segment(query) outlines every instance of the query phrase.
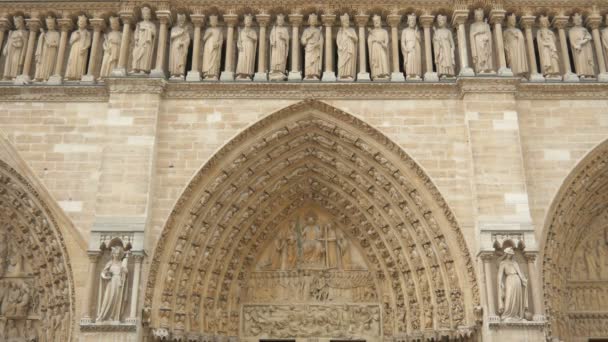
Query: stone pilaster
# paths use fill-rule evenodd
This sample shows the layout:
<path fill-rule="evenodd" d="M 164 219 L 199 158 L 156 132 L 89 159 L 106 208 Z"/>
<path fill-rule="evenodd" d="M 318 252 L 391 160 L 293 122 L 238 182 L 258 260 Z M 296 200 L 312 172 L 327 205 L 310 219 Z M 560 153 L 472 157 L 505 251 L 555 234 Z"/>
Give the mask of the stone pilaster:
<path fill-rule="evenodd" d="M 235 67 L 234 63 L 235 57 L 235 51 L 234 47 L 235 43 L 235 26 L 238 22 L 238 15 L 231 13 L 223 16 L 225 22 L 227 26 L 226 42 L 225 68 L 222 72 L 220 76 L 220 81 L 234 81 L 234 75 Z"/>
<path fill-rule="evenodd" d="M 259 26 L 259 37 L 258 44 L 259 42 L 258 53 L 258 61 L 257 72 L 254 76 L 254 81 L 268 81 L 267 68 L 268 63 L 267 58 L 267 40 L 266 36 L 268 23 L 270 22 L 270 14 L 262 13 L 255 16 Z"/>
<path fill-rule="evenodd" d="M 367 82 L 371 81 L 370 75 L 367 71 L 367 64 L 366 39 L 366 35 L 365 31 L 367 24 L 369 20 L 369 15 L 361 13 L 355 16 L 355 21 L 357 25 L 358 29 L 358 46 L 359 70 L 357 76 L 357 82 Z"/>
<path fill-rule="evenodd" d="M 57 85 L 62 83 L 63 79 L 63 65 L 65 61 L 65 55 L 67 47 L 68 33 L 72 28 L 73 24 L 71 18 L 61 18 L 57 20 L 60 31 L 60 40 L 59 44 L 57 57 L 53 75 L 49 79 L 46 83 Z"/>
<path fill-rule="evenodd" d="M 194 82 L 201 81 L 200 62 L 201 35 L 201 31 L 205 21 L 205 14 L 193 14 L 189 16 L 194 27 L 193 48 L 191 68 L 188 72 L 186 77 L 186 81 L 190 82 Z"/>
<path fill-rule="evenodd" d="M 334 53 L 333 26 L 336 16 L 335 14 L 328 13 L 321 16 L 323 24 L 325 28 L 325 48 L 324 54 L 325 60 L 324 71 L 322 77 L 322 82 L 332 82 L 336 81 L 336 77 L 334 67 Z"/>
<path fill-rule="evenodd" d="M 454 11 L 452 19 L 452 26 L 457 26 L 457 36 L 458 46 L 460 65 L 460 70 L 458 75 L 466 77 L 475 76 L 473 69 L 469 66 L 469 62 L 468 47 L 465 25 L 468 19 L 469 15 L 469 11 L 462 9 L 458 9 Z"/>
<path fill-rule="evenodd" d="M 560 16 L 555 16 L 552 23 L 553 27 L 557 28 L 558 32 L 562 64 L 563 70 L 563 80 L 566 82 L 579 82 L 579 78 L 576 74 L 572 72 L 571 67 L 569 53 L 568 48 L 568 44 L 566 36 L 565 29 L 569 22 L 569 17 L 564 15 L 558 15 Z"/>
<path fill-rule="evenodd" d="M 96 277 L 97 264 L 99 260 L 100 252 L 98 251 L 90 251 L 88 254 L 89 262 L 86 281 L 85 294 L 83 297 L 82 306 L 82 313 L 81 324 L 89 324 L 94 322 L 95 315 L 92 311 L 91 304 L 91 300 L 95 295 L 95 287 L 94 285 Z"/>
<path fill-rule="evenodd" d="M 433 62 L 432 45 L 431 30 L 435 17 L 429 14 L 422 14 L 419 20 L 424 32 L 425 63 L 425 67 L 424 82 L 435 82 L 439 81 L 438 75 L 433 69 Z"/>
<path fill-rule="evenodd" d="M 299 30 L 303 20 L 303 15 L 298 13 L 294 13 L 289 15 L 289 21 L 292 27 L 292 31 L 291 44 L 292 44 L 290 53 L 291 57 L 291 68 L 288 77 L 288 81 L 293 82 L 295 81 L 298 82 L 302 80 L 302 77 L 300 65 L 300 45 Z"/>
<path fill-rule="evenodd" d="M 529 286 L 531 291 L 531 295 L 533 300 L 533 320 L 543 322 L 546 320 L 544 313 L 541 287 L 541 283 L 537 269 L 536 265 L 537 253 L 535 252 L 527 252 L 525 256 L 527 263 L 529 279 Z"/>
<path fill-rule="evenodd" d="M 398 31 L 401 20 L 401 15 L 395 13 L 387 15 L 387 21 L 390 27 L 391 52 L 391 82 L 400 82 L 405 81 L 405 75 L 400 71 L 399 54 L 399 33 Z"/>
<path fill-rule="evenodd" d="M 100 45 L 101 32 L 105 25 L 105 20 L 101 18 L 93 18 L 88 20 L 93 28 L 93 35 L 91 47 L 91 52 L 89 58 L 87 74 L 82 76 L 81 81 L 87 83 L 95 83 L 98 71 L 98 69 L 100 66 L 99 52 L 101 44 Z"/>
<path fill-rule="evenodd" d="M 26 52 L 25 58 L 23 64 L 22 74 L 17 76 L 13 82 L 17 85 L 28 84 L 31 80 L 31 75 L 30 77 L 32 63 L 37 35 L 40 29 L 41 25 L 40 19 L 37 17 L 33 17 L 26 20 L 26 25 L 29 31 L 29 35 L 27 43 Z"/>
<path fill-rule="evenodd" d="M 506 11 L 502 9 L 493 9 L 490 13 L 490 21 L 494 26 L 494 32 L 495 47 L 498 58 L 498 76 L 502 76 L 509 77 L 513 76 L 511 69 L 507 67 L 506 62 L 504 45 L 503 38 L 502 24 L 504 21 L 506 15 Z"/>
<path fill-rule="evenodd" d="M 168 49 L 168 30 L 171 23 L 171 11 L 167 10 L 160 10 L 156 12 L 156 16 L 159 20 L 158 43 L 156 54 L 156 62 L 155 67 L 150 73 L 150 77 L 161 78 L 166 78 L 167 74 L 166 69 L 166 57 Z"/>
<path fill-rule="evenodd" d="M 545 80 L 544 76 L 538 72 L 536 55 L 532 31 L 533 26 L 535 22 L 536 17 L 531 15 L 523 15 L 520 20 L 520 24 L 524 29 L 529 68 L 530 72 L 529 80 L 532 82 L 544 82 Z"/>
<path fill-rule="evenodd" d="M 608 82 L 608 74 L 606 71 L 606 67 L 603 49 L 599 28 L 602 21 L 602 17 L 598 14 L 593 14 L 588 16 L 586 23 L 591 31 L 594 44 L 599 72 L 597 79 L 601 82 Z"/>

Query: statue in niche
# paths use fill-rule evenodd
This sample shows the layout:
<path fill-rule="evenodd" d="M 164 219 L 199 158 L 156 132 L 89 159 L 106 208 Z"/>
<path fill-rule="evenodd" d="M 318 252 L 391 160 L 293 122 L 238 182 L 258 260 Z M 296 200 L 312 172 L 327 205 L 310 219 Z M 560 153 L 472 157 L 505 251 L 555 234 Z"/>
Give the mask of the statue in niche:
<path fill-rule="evenodd" d="M 552 77 L 559 77 L 560 72 L 559 63 L 559 58 L 556 45 L 556 38 L 554 32 L 549 28 L 550 24 L 548 17 L 544 16 L 540 16 L 539 23 L 540 27 L 537 33 L 537 41 L 539 53 L 541 69 L 544 76 Z"/>
<path fill-rule="evenodd" d="M 506 321 L 518 321 L 525 318 L 528 307 L 527 279 L 521 271 L 517 262 L 514 258 L 514 253 L 513 248 L 509 247 L 504 249 L 504 255 L 499 265 L 498 272 L 498 289 L 499 297 L 498 312 L 502 319 Z"/>
<path fill-rule="evenodd" d="M 132 73 L 148 73 L 151 68 L 156 36 L 157 34 L 156 25 L 151 20 L 151 10 L 148 6 L 141 8 L 142 20 L 136 26 L 134 33 L 134 40 L 132 64 Z"/>
<path fill-rule="evenodd" d="M 9 32 L 7 42 L 4 46 L 2 53 L 5 58 L 5 63 L 3 79 L 7 80 L 11 80 L 21 73 L 25 58 L 28 37 L 28 33 L 25 27 L 25 22 L 23 16 L 14 16 L 13 19 L 15 29 Z"/>
<path fill-rule="evenodd" d="M 172 27 L 170 35 L 170 46 L 171 46 L 169 58 L 169 73 L 172 78 L 182 78 L 185 73 L 186 62 L 191 38 L 188 27 L 185 14 L 177 14 L 177 24 Z"/>
<path fill-rule="evenodd" d="M 355 29 L 350 27 L 350 22 L 348 14 L 345 14 L 340 17 L 341 26 L 337 34 L 336 39 L 338 59 L 338 79 L 342 80 L 351 81 L 356 77 L 357 54 L 357 47 L 358 37 Z"/>
<path fill-rule="evenodd" d="M 78 30 L 72 32 L 69 42 L 70 46 L 70 50 L 65 75 L 66 80 L 81 80 L 82 75 L 86 73 L 86 69 L 88 57 L 88 50 L 91 45 L 91 33 L 87 30 L 88 20 L 86 16 L 82 15 L 78 17 Z"/>
<path fill-rule="evenodd" d="M 476 73 L 493 73 L 492 36 L 489 24 L 487 22 L 484 18 L 484 10 L 480 8 L 475 10 L 474 17 L 474 21 L 470 26 L 470 34 L 471 54 Z"/>
<path fill-rule="evenodd" d="M 96 321 L 99 322 L 108 321 L 119 322 L 121 314 L 127 295 L 127 281 L 129 252 L 125 253 L 122 247 L 118 246 L 114 246 L 111 250 L 111 259 L 104 267 L 100 275 L 98 311 Z"/>
<path fill-rule="evenodd" d="M 308 20 L 309 26 L 302 32 L 301 43 L 305 48 L 305 59 L 304 78 L 307 80 L 319 80 L 321 73 L 323 49 L 323 44 L 324 40 L 320 27 L 317 27 L 318 23 L 318 19 L 316 14 L 313 13 L 309 15 Z"/>
<path fill-rule="evenodd" d="M 526 45 L 523 33 L 520 29 L 516 27 L 516 18 L 515 14 L 512 14 L 507 17 L 507 27 L 503 32 L 504 47 L 507 65 L 512 71 L 514 75 L 521 76 L 529 72 L 526 50 Z"/>
<path fill-rule="evenodd" d="M 575 69 L 578 76 L 582 78 L 595 76 L 595 65 L 593 53 L 593 48 L 591 43 L 592 37 L 588 30 L 583 25 L 583 21 L 582 17 L 579 13 L 575 13 L 572 18 L 574 26 L 569 31 L 569 38 Z"/>
<path fill-rule="evenodd" d="M 211 80 L 217 80 L 219 76 L 219 72 L 221 59 L 221 54 L 223 42 L 223 34 L 221 28 L 218 27 L 218 18 L 215 14 L 209 17 L 209 23 L 210 27 L 206 29 L 202 39 L 204 43 L 203 51 L 202 70 L 202 75 L 204 79 Z"/>
<path fill-rule="evenodd" d="M 100 70 L 100 78 L 109 77 L 113 69 L 117 67 L 119 58 L 121 41 L 122 39 L 122 33 L 120 30 L 120 25 L 119 18 L 114 16 L 109 18 L 110 28 L 110 32 L 104 35 L 103 50 L 104 53 Z"/>
<path fill-rule="evenodd" d="M 286 76 L 286 66 L 289 48 L 289 33 L 288 29 L 285 25 L 284 14 L 277 14 L 276 24 L 272 28 L 270 32 L 270 38 L 269 36 L 271 51 L 269 80 L 285 80 Z"/>
<path fill-rule="evenodd" d="M 45 21 L 47 29 L 46 33 L 41 27 L 41 33 L 39 37 L 35 54 L 36 69 L 34 79 L 37 81 L 47 81 L 53 72 L 56 62 L 60 37 L 60 33 L 56 29 L 56 20 L 52 17 L 47 17 Z"/>
<path fill-rule="evenodd" d="M 404 59 L 404 71 L 408 79 L 417 80 L 421 79 L 422 72 L 421 47 L 421 35 L 416 24 L 416 15 L 413 13 L 407 16 L 407 27 L 402 31 L 401 38 L 401 49 Z"/>
<path fill-rule="evenodd" d="M 437 15 L 437 28 L 434 29 L 433 44 L 435 61 L 438 75 L 442 78 L 449 77 L 453 77 L 455 74 L 455 44 L 453 39 L 453 35 L 451 30 L 447 28 L 447 17 L 443 15 Z"/>
<path fill-rule="evenodd" d="M 381 17 L 378 15 L 374 15 L 372 20 L 373 22 L 374 28 L 369 31 L 368 40 L 370 67 L 372 80 L 385 80 L 389 79 L 390 73 L 388 54 L 388 43 L 389 41 L 387 29 L 382 28 Z"/>
<path fill-rule="evenodd" d="M 252 27 L 253 19 L 252 15 L 245 15 L 244 20 L 244 27 L 240 30 L 237 42 L 238 56 L 238 60 L 236 70 L 236 78 L 242 80 L 250 80 L 255 71 L 255 66 L 256 50 L 258 38 L 256 31 Z"/>
<path fill-rule="evenodd" d="M 302 229 L 302 265 L 308 267 L 318 267 L 320 268 L 325 266 L 325 247 L 323 241 L 323 231 L 318 222 L 316 214 L 311 212 L 307 216 L 305 220 L 305 225 Z"/>

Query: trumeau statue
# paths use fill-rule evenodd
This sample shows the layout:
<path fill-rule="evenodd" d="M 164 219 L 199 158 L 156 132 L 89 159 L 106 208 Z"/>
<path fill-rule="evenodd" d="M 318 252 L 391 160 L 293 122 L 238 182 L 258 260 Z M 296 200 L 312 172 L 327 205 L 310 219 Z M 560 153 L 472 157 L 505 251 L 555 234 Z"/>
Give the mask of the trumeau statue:
<path fill-rule="evenodd" d="M 374 28 L 369 31 L 368 42 L 370 68 L 372 80 L 387 80 L 390 75 L 388 48 L 388 32 L 382 27 L 381 18 L 379 15 L 374 15 L 372 20 L 373 22 Z"/>
<path fill-rule="evenodd" d="M 3 78 L 6 80 L 11 80 L 21 73 L 25 57 L 28 35 L 25 25 L 24 18 L 21 16 L 14 16 L 13 18 L 15 29 L 9 32 L 7 42 L 2 51 L 3 56 L 5 56 L 5 64 Z"/>
<path fill-rule="evenodd" d="M 550 23 L 548 17 L 542 15 L 539 19 L 540 27 L 537 32 L 537 41 L 539 52 L 541 70 L 543 75 L 551 77 L 559 77 L 560 73 L 559 62 L 559 58 L 556 45 L 556 38 L 554 33 L 549 27 Z"/>
<path fill-rule="evenodd" d="M 223 40 L 223 34 L 221 28 L 218 27 L 218 18 L 215 14 L 209 17 L 209 23 L 210 27 L 206 29 L 203 38 L 204 45 L 203 49 L 202 72 L 203 78 L 209 80 L 217 80 L 219 76 L 219 72 L 221 60 L 221 55 Z"/>
<path fill-rule="evenodd" d="M 592 43 L 592 37 L 588 30 L 583 25 L 583 21 L 582 17 L 579 13 L 575 13 L 572 18 L 574 26 L 569 31 L 569 38 L 576 74 L 581 77 L 594 77 L 595 73 L 595 67 Z"/>
<path fill-rule="evenodd" d="M 151 10 L 148 6 L 141 9 L 142 19 L 136 26 L 134 33 L 134 42 L 132 64 L 132 72 L 137 73 L 147 73 L 150 71 L 152 64 L 152 59 L 155 45 L 155 41 L 157 33 L 156 26 L 151 20 Z"/>
<path fill-rule="evenodd" d="M 484 18 L 484 14 L 483 9 L 475 9 L 474 21 L 470 26 L 470 34 L 471 54 L 476 73 L 493 73 L 492 35 L 489 24 L 487 22 Z"/>
<path fill-rule="evenodd" d="M 128 262 L 129 252 L 125 253 L 120 245 L 111 248 L 111 259 L 104 267 L 100 275 L 99 291 L 98 296 L 98 308 L 96 321 L 101 322 L 108 321 L 119 322 L 121 317 L 121 313 L 127 297 L 127 286 Z"/>
<path fill-rule="evenodd" d="M 47 28 L 46 33 L 41 27 L 41 33 L 38 39 L 38 41 L 35 55 L 36 67 L 34 80 L 38 81 L 47 81 L 53 72 L 56 61 L 60 37 L 60 33 L 56 29 L 56 20 L 52 17 L 47 17 L 45 21 Z"/>
<path fill-rule="evenodd" d="M 407 16 L 407 27 L 402 31 L 401 38 L 401 49 L 404 59 L 404 71 L 408 79 L 416 80 L 421 78 L 422 73 L 421 46 L 421 35 L 416 24 L 416 15 L 413 13 Z"/>
<path fill-rule="evenodd" d="M 354 29 L 350 27 L 350 22 L 348 14 L 345 14 L 340 17 L 341 26 L 338 31 L 336 38 L 338 58 L 338 80 L 354 80 L 356 74 L 357 56 L 357 45 L 358 39 L 357 34 Z"/>
<path fill-rule="evenodd" d="M 238 54 L 238 60 L 236 70 L 236 78 L 243 80 L 250 80 L 255 71 L 255 66 L 256 50 L 258 38 L 257 34 L 254 28 L 252 28 L 253 19 L 252 15 L 245 15 L 244 20 L 244 27 L 240 30 L 237 42 Z"/>
<path fill-rule="evenodd" d="M 526 50 L 524 35 L 520 29 L 516 27 L 516 16 L 512 14 L 507 17 L 507 27 L 503 32 L 504 46 L 507 64 L 512 71 L 514 75 L 521 75 L 525 74 L 529 71 Z"/>
<path fill-rule="evenodd" d="M 170 37 L 169 73 L 172 78 L 182 78 L 185 74 L 185 70 L 189 46 L 191 39 L 187 23 L 185 14 L 177 14 L 177 23 L 172 27 Z"/>
<path fill-rule="evenodd" d="M 87 30 L 88 20 L 84 15 L 78 16 L 78 30 L 72 32 L 69 42 L 70 46 L 70 53 L 68 59 L 65 77 L 68 80 L 81 80 L 82 75 L 86 73 L 86 69 L 88 57 L 88 50 L 91 45 L 91 33 Z"/>
<path fill-rule="evenodd" d="M 500 262 L 498 270 L 498 287 L 499 299 L 498 312 L 503 320 L 510 321 L 516 321 L 523 320 L 528 309 L 527 279 L 521 271 L 517 262 L 514 258 L 514 253 L 513 248 L 508 247 L 504 249 L 504 254 L 503 258 Z"/>
<path fill-rule="evenodd" d="M 320 27 L 317 27 L 318 22 L 317 15 L 313 13 L 309 15 L 308 21 L 309 26 L 302 32 L 301 43 L 305 48 L 305 56 L 304 60 L 305 64 L 304 73 L 304 79 L 309 80 L 319 80 L 321 75 L 323 48 L 324 39 Z"/>
<path fill-rule="evenodd" d="M 286 66 L 289 48 L 289 42 L 290 38 L 288 29 L 285 25 L 284 14 L 277 14 L 276 24 L 272 28 L 270 32 L 270 38 L 269 36 L 271 50 L 270 57 L 270 67 L 269 80 L 284 80 L 286 77 Z"/>
<path fill-rule="evenodd" d="M 438 75 L 441 77 L 451 77 L 455 75 L 455 44 L 453 38 L 452 31 L 446 27 L 447 23 L 447 17 L 443 15 L 437 15 L 437 28 L 434 29 L 433 44 L 435 61 Z"/>
<path fill-rule="evenodd" d="M 100 72 L 100 76 L 101 78 L 110 76 L 113 69 L 117 66 L 119 58 L 120 46 L 122 38 L 122 34 L 120 30 L 120 23 L 118 17 L 109 17 L 110 27 L 110 32 L 104 35 L 103 50 L 104 52 Z"/>

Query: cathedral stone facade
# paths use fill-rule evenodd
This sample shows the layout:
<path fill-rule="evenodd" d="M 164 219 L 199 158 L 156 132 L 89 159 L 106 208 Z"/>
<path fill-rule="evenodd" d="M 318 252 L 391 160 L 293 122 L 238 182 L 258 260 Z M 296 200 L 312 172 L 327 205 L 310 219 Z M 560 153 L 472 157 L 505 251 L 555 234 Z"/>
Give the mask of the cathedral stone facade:
<path fill-rule="evenodd" d="M 111 0 L 49 1 L 0 1 L 0 342 L 172 341 L 177 342 L 319 342 L 520 341 L 583 342 L 608 338 L 608 2 L 584 0 L 453 0 L 305 1 Z"/>

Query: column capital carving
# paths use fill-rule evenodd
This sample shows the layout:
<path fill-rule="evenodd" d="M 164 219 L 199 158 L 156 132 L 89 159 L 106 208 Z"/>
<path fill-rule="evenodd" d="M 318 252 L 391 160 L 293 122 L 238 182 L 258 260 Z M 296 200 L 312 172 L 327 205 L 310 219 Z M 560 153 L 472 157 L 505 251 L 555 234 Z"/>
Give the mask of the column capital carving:
<path fill-rule="evenodd" d="M 167 10 L 157 10 L 155 13 L 157 18 L 158 18 L 160 23 L 163 24 L 170 25 L 172 21 L 171 11 Z"/>
<path fill-rule="evenodd" d="M 205 21 L 205 15 L 203 14 L 191 14 L 190 17 L 191 22 L 193 23 L 194 27 L 202 27 Z"/>
<path fill-rule="evenodd" d="M 9 30 L 11 26 L 10 21 L 9 19 L 3 16 L 4 17 L 0 17 L 0 31 L 5 31 Z"/>
<path fill-rule="evenodd" d="M 478 255 L 479 258 L 485 263 L 485 262 L 489 262 L 495 259 L 495 254 L 494 252 L 486 251 L 484 252 L 480 252 Z"/>
<path fill-rule="evenodd" d="M 525 258 L 528 263 L 534 263 L 537 257 L 537 253 L 525 252 L 524 255 Z"/>
<path fill-rule="evenodd" d="M 59 28 L 60 27 L 61 32 L 66 32 L 72 29 L 73 23 L 71 19 L 69 18 L 61 18 L 57 20 Z"/>
<path fill-rule="evenodd" d="M 289 20 L 289 21 L 292 27 L 295 26 L 299 26 L 302 24 L 303 20 L 303 15 L 299 13 L 288 14 Z"/>
<path fill-rule="evenodd" d="M 432 27 L 435 18 L 433 15 L 429 14 L 424 14 L 419 17 L 419 21 L 422 27 L 425 28 L 429 27 L 428 28 Z"/>
<path fill-rule="evenodd" d="M 144 258 L 145 258 L 145 253 L 141 252 L 135 252 L 130 255 L 135 263 L 142 263 Z"/>
<path fill-rule="evenodd" d="M 30 31 L 37 31 L 39 30 L 41 26 L 41 22 L 39 18 L 38 17 L 34 17 L 32 18 L 24 20 L 26 21 L 26 26 L 29 30 Z"/>
<path fill-rule="evenodd" d="M 235 26 L 238 22 L 238 15 L 236 14 L 230 13 L 228 14 L 224 14 L 223 17 L 224 22 L 229 26 Z"/>
<path fill-rule="evenodd" d="M 88 258 L 90 263 L 94 263 L 98 262 L 99 258 L 101 254 L 99 251 L 88 251 L 87 254 Z"/>
<path fill-rule="evenodd" d="M 585 22 L 588 27 L 593 30 L 598 29 L 601 24 L 602 20 L 602 19 L 601 15 L 597 14 L 592 14 L 588 16 Z"/>
<path fill-rule="evenodd" d="M 506 11 L 503 9 L 492 9 L 490 12 L 489 17 L 491 25 L 492 24 L 502 24 L 506 16 Z"/>
<path fill-rule="evenodd" d="M 534 26 L 536 19 L 537 18 L 533 15 L 525 15 L 520 18 L 520 25 L 525 29 L 530 29 Z"/>
<path fill-rule="evenodd" d="M 558 15 L 560 16 L 555 16 L 552 21 L 552 26 L 558 29 L 563 29 L 568 25 L 569 21 L 569 17 L 565 15 Z"/>
<path fill-rule="evenodd" d="M 328 26 L 332 26 L 334 23 L 337 15 L 329 13 L 331 14 L 322 14 L 321 17 L 322 22 L 326 27 Z"/>
<path fill-rule="evenodd" d="M 457 25 L 465 24 L 468 19 L 469 15 L 469 10 L 462 9 L 458 9 L 454 11 L 452 19 L 452 26 Z"/>
<path fill-rule="evenodd" d="M 370 15 L 361 13 L 356 15 L 355 16 L 355 21 L 357 25 L 357 26 L 361 27 L 362 26 L 366 26 L 369 21 L 369 16 Z"/>
<path fill-rule="evenodd" d="M 398 14 L 389 14 L 387 17 L 387 21 L 390 27 L 396 27 L 400 24 L 402 16 Z"/>
<path fill-rule="evenodd" d="M 264 13 L 260 13 L 262 14 L 258 14 L 255 16 L 258 23 L 260 27 L 266 27 L 270 21 L 271 16 L 269 15 L 271 14 Z"/>
<path fill-rule="evenodd" d="M 102 18 L 93 18 L 89 20 L 89 21 L 95 32 L 96 31 L 101 31 L 104 27 L 105 29 L 105 20 Z"/>

